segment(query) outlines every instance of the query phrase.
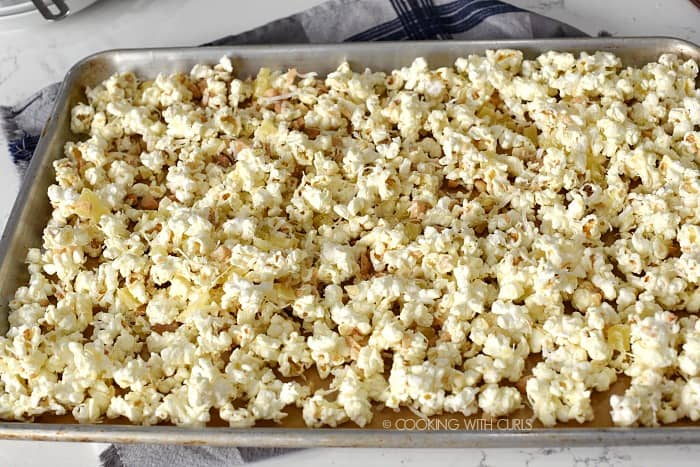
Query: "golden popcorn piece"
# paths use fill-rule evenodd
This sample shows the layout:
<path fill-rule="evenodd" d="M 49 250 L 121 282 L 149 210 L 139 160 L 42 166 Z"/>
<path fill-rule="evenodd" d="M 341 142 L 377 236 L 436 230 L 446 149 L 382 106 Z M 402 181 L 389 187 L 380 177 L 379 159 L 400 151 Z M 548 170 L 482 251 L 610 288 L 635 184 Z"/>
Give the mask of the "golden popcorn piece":
<path fill-rule="evenodd" d="M 81 217 L 89 220 L 94 223 L 98 223 L 102 216 L 111 212 L 109 207 L 94 191 L 84 187 L 78 200 L 75 202 L 73 207 L 76 214 Z"/>
<path fill-rule="evenodd" d="M 630 329 L 628 325 L 622 324 L 618 324 L 609 327 L 606 331 L 607 341 L 611 348 L 620 352 L 630 352 Z"/>

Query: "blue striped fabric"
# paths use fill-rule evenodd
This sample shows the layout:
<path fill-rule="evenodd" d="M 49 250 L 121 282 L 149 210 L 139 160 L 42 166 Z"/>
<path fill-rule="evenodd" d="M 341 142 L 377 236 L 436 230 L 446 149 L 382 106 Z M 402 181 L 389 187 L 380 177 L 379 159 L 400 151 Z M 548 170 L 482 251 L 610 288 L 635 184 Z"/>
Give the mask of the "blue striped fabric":
<path fill-rule="evenodd" d="M 9 152 L 15 165 L 24 168 L 28 165 L 39 140 L 39 135 L 32 135 L 22 132 L 23 133 L 19 138 L 9 141 L 8 144 Z"/>
<path fill-rule="evenodd" d="M 349 37 L 348 41 L 416 40 L 443 39 L 450 39 L 455 34 L 468 31 L 490 16 L 506 13 L 522 12 L 523 10 L 512 5 L 495 0 L 457 0 L 447 4 L 435 5 L 432 0 L 390 0 L 397 15 L 395 19 L 384 23 Z"/>

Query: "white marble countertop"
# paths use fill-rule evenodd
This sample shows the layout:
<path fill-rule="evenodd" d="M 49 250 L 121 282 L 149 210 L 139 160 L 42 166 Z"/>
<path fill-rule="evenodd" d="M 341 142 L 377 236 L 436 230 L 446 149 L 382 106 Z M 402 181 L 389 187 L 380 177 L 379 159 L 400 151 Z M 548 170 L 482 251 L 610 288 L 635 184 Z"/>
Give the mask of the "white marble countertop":
<path fill-rule="evenodd" d="M 90 53 L 112 48 L 193 45 L 245 30 L 320 3 L 323 0 L 259 0 L 243 3 L 227 0 L 104 0 L 75 16 L 60 22 L 29 29 L 8 30 L 0 24 L 0 104 L 10 104 L 30 95 L 41 86 L 60 80 L 73 63 Z M 601 448 L 511 449 L 482 450 L 478 449 L 430 450 L 398 449 L 354 449 L 351 456 L 346 449 L 309 449 L 265 461 L 263 465 L 308 465 L 323 459 L 323 464 L 340 466 L 373 465 L 432 465 L 478 467 L 509 465 L 544 466 L 577 466 L 696 465 L 700 454 L 700 446 L 683 446 L 670 447 L 656 446 Z M 648 1 L 630 0 L 508 0 L 513 4 L 565 21 L 593 35 L 605 30 L 614 35 L 661 35 L 678 37 L 700 44 L 700 11 L 687 0 Z M 0 466 L 27 467 L 50 465 L 56 467 L 99 466 L 98 454 L 106 445 L 83 443 L 48 443 L 0 441 Z M 0 139 L 0 227 L 4 226 L 19 186 L 19 178 L 6 153 L 5 143 Z"/>

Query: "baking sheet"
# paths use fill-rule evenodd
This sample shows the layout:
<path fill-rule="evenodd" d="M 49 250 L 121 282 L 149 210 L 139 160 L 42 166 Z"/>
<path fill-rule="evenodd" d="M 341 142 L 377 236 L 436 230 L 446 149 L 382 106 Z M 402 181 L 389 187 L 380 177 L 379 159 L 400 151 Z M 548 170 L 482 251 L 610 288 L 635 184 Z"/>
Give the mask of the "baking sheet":
<path fill-rule="evenodd" d="M 63 156 L 63 143 L 76 137 L 69 130 L 70 108 L 84 97 L 84 87 L 96 85 L 115 72 L 132 71 L 142 77 L 153 78 L 157 73 L 186 72 L 196 63 L 216 63 L 223 54 L 231 58 L 238 76 L 254 75 L 261 66 L 284 69 L 295 67 L 301 73 L 312 71 L 327 73 L 335 69 L 341 61 L 348 60 L 355 70 L 366 67 L 386 71 L 409 64 L 418 56 L 426 57 L 431 67 L 451 65 L 457 57 L 499 48 L 521 49 L 528 59 L 548 50 L 576 52 L 601 50 L 613 52 L 620 57 L 625 65 L 638 66 L 656 60 L 661 53 L 671 53 L 700 62 L 700 48 L 687 42 L 668 38 L 592 38 L 494 41 L 427 41 L 421 42 L 235 46 L 199 48 L 143 49 L 106 51 L 89 57 L 74 66 L 64 80 L 51 117 L 47 123 L 0 242 L 0 332 L 7 332 L 8 303 L 17 288 L 25 283 L 28 277 L 24 259 L 28 248 L 41 246 L 41 233 L 50 215 L 47 188 L 55 180 L 51 162 Z M 216 419 L 206 428 L 187 428 L 168 426 L 147 427 L 128 425 L 124 419 L 97 424 L 78 425 L 69 417 L 39 417 L 32 423 L 0 422 L 0 438 L 113 442 L 142 442 L 250 446 L 288 446 L 483 447 L 612 444 L 659 444 L 700 442 L 700 426 L 688 423 L 658 428 L 611 428 L 608 402 L 609 392 L 593 395 L 595 422 L 580 425 L 574 422 L 559 425 L 555 428 L 544 428 L 532 419 L 530 410 L 525 408 L 508 417 L 498 419 L 484 418 L 480 413 L 469 418 L 458 414 L 448 414 L 424 420 L 406 409 L 396 412 L 386 409 L 377 413 L 369 427 L 358 429 L 351 423 L 339 428 L 310 429 L 305 427 L 299 409 L 289 409 L 290 415 L 279 425 L 264 423 L 253 428 L 232 429 Z M 619 393 L 624 391 L 626 380 L 622 377 L 610 392 Z"/>

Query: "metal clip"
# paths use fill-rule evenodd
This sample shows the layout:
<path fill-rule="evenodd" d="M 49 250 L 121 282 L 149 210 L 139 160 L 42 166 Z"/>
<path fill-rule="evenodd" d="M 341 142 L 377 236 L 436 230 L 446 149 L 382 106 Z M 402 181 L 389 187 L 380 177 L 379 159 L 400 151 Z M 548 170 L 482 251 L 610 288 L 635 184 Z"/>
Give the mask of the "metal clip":
<path fill-rule="evenodd" d="M 46 20 L 50 21 L 54 21 L 62 19 L 69 14 L 70 10 L 64 0 L 51 0 L 48 4 L 43 0 L 31 0 Z M 56 12 L 52 11 L 52 6 L 58 9 Z"/>

